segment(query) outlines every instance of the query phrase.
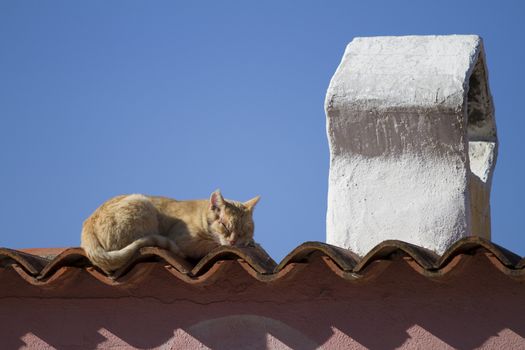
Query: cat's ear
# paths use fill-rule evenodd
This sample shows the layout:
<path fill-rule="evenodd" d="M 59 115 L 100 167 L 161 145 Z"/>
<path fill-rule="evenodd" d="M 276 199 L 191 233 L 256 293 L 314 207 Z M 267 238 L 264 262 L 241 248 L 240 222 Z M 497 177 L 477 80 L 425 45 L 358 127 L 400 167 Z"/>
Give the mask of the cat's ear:
<path fill-rule="evenodd" d="M 225 203 L 224 199 L 219 189 L 218 189 L 212 193 L 210 197 L 210 209 L 219 209 L 223 207 Z"/>
<path fill-rule="evenodd" d="M 248 210 L 253 211 L 253 210 L 255 206 L 258 202 L 260 200 L 260 196 L 257 196 L 253 198 L 243 203 L 243 204 Z"/>

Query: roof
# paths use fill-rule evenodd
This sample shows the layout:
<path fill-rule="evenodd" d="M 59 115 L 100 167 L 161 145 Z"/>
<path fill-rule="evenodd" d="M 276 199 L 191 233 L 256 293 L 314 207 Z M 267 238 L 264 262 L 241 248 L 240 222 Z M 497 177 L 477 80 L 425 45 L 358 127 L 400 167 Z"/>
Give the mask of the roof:
<path fill-rule="evenodd" d="M 22 279 L 35 286 L 44 286 L 66 275 L 71 268 L 84 269 L 99 280 L 108 285 L 116 285 L 125 284 L 128 276 L 142 264 L 149 263 L 160 264 L 177 278 L 190 284 L 199 284 L 209 280 L 217 274 L 225 261 L 236 261 L 256 280 L 267 283 L 278 281 L 294 271 L 306 267 L 311 259 L 320 257 L 333 273 L 343 279 L 350 280 L 363 279 L 377 273 L 373 268 L 374 262 L 387 260 L 404 261 L 417 272 L 428 278 L 441 278 L 457 268 L 464 259 L 471 255 L 482 255 L 502 273 L 511 278 L 523 279 L 525 275 L 525 259 L 493 243 L 477 237 L 469 237 L 456 242 L 441 257 L 427 249 L 404 242 L 395 240 L 385 241 L 375 247 L 365 256 L 361 258 L 349 250 L 319 242 L 305 242 L 293 250 L 278 264 L 260 247 L 252 248 L 220 247 L 198 261 L 188 261 L 177 256 L 168 251 L 155 247 L 142 248 L 125 266 L 110 276 L 91 264 L 82 248 L 43 248 L 16 250 L 0 247 L 0 268 L 13 268 Z"/>

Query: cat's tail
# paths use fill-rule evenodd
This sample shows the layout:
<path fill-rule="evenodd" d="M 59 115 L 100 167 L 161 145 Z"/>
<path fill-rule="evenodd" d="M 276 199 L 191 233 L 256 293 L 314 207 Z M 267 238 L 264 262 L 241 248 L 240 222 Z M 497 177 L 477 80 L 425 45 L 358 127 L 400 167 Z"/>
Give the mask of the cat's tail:
<path fill-rule="evenodd" d="M 120 250 L 106 251 L 100 243 L 94 232 L 84 232 L 87 228 L 85 227 L 82 233 L 82 241 L 81 246 L 92 263 L 100 268 L 109 274 L 125 265 L 137 252 L 140 248 L 148 246 L 154 246 L 163 248 L 171 251 L 177 254 L 182 255 L 179 248 L 177 246 L 171 239 L 157 234 L 153 235 L 149 235 L 136 240 Z"/>

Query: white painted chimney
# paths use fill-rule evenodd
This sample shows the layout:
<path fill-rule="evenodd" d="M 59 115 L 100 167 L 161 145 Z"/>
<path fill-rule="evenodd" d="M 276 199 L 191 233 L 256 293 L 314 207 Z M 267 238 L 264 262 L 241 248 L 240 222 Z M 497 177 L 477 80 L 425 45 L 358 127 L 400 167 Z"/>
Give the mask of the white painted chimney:
<path fill-rule="evenodd" d="M 360 255 L 365 255 L 373 246 L 387 239 L 398 239 L 430 249 L 440 254 L 461 237 L 475 235 L 490 239 L 490 209 L 489 202 L 491 183 L 497 152 L 497 139 L 493 105 L 489 89 L 482 41 L 480 37 L 472 35 L 453 35 L 449 36 L 419 36 L 355 38 L 347 47 L 342 60 L 328 87 L 325 105 L 330 153 L 330 164 L 327 219 L 327 242 L 351 250 Z"/>

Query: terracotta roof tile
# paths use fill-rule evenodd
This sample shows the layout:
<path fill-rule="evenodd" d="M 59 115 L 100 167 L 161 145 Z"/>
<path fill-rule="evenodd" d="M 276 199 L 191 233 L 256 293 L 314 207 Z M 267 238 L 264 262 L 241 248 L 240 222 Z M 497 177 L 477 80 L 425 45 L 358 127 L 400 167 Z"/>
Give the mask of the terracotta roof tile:
<path fill-rule="evenodd" d="M 136 277 L 137 265 L 160 265 L 177 278 L 190 284 L 209 283 L 220 272 L 236 262 L 254 278 L 262 282 L 278 281 L 291 276 L 296 272 L 308 267 L 308 262 L 315 257 L 321 257 L 323 262 L 337 275 L 342 278 L 351 280 L 362 279 L 375 274 L 375 263 L 381 261 L 404 261 L 416 271 L 429 278 L 442 277 L 455 270 L 460 263 L 470 255 L 484 255 L 499 271 L 512 278 L 525 279 L 525 259 L 495 244 L 477 237 L 470 237 L 458 241 L 441 256 L 426 249 L 401 241 L 391 240 L 383 242 L 371 250 L 365 257 L 361 258 L 351 251 L 320 242 L 305 242 L 293 250 L 278 264 L 260 247 L 248 248 L 220 247 L 198 261 L 188 261 L 172 254 L 168 251 L 155 247 L 142 248 L 130 262 L 112 275 L 108 276 L 92 265 L 81 248 L 34 249 L 14 250 L 0 247 L 0 268 L 12 268 L 26 281 L 37 286 L 47 285 L 61 278 L 64 274 L 83 269 L 99 280 L 109 285 L 117 285 L 124 284 Z"/>
<path fill-rule="evenodd" d="M 9 265 L 13 263 L 20 265 L 28 274 L 32 275 L 36 275 L 51 261 L 48 259 L 40 256 L 27 253 L 23 251 L 19 251 L 6 248 L 0 248 L 0 266 L 4 266 Z"/>
<path fill-rule="evenodd" d="M 43 257 L 50 260 L 52 259 L 61 253 L 68 248 L 64 247 L 62 248 L 35 248 L 23 249 L 19 249 L 19 251 L 38 256 Z"/>

